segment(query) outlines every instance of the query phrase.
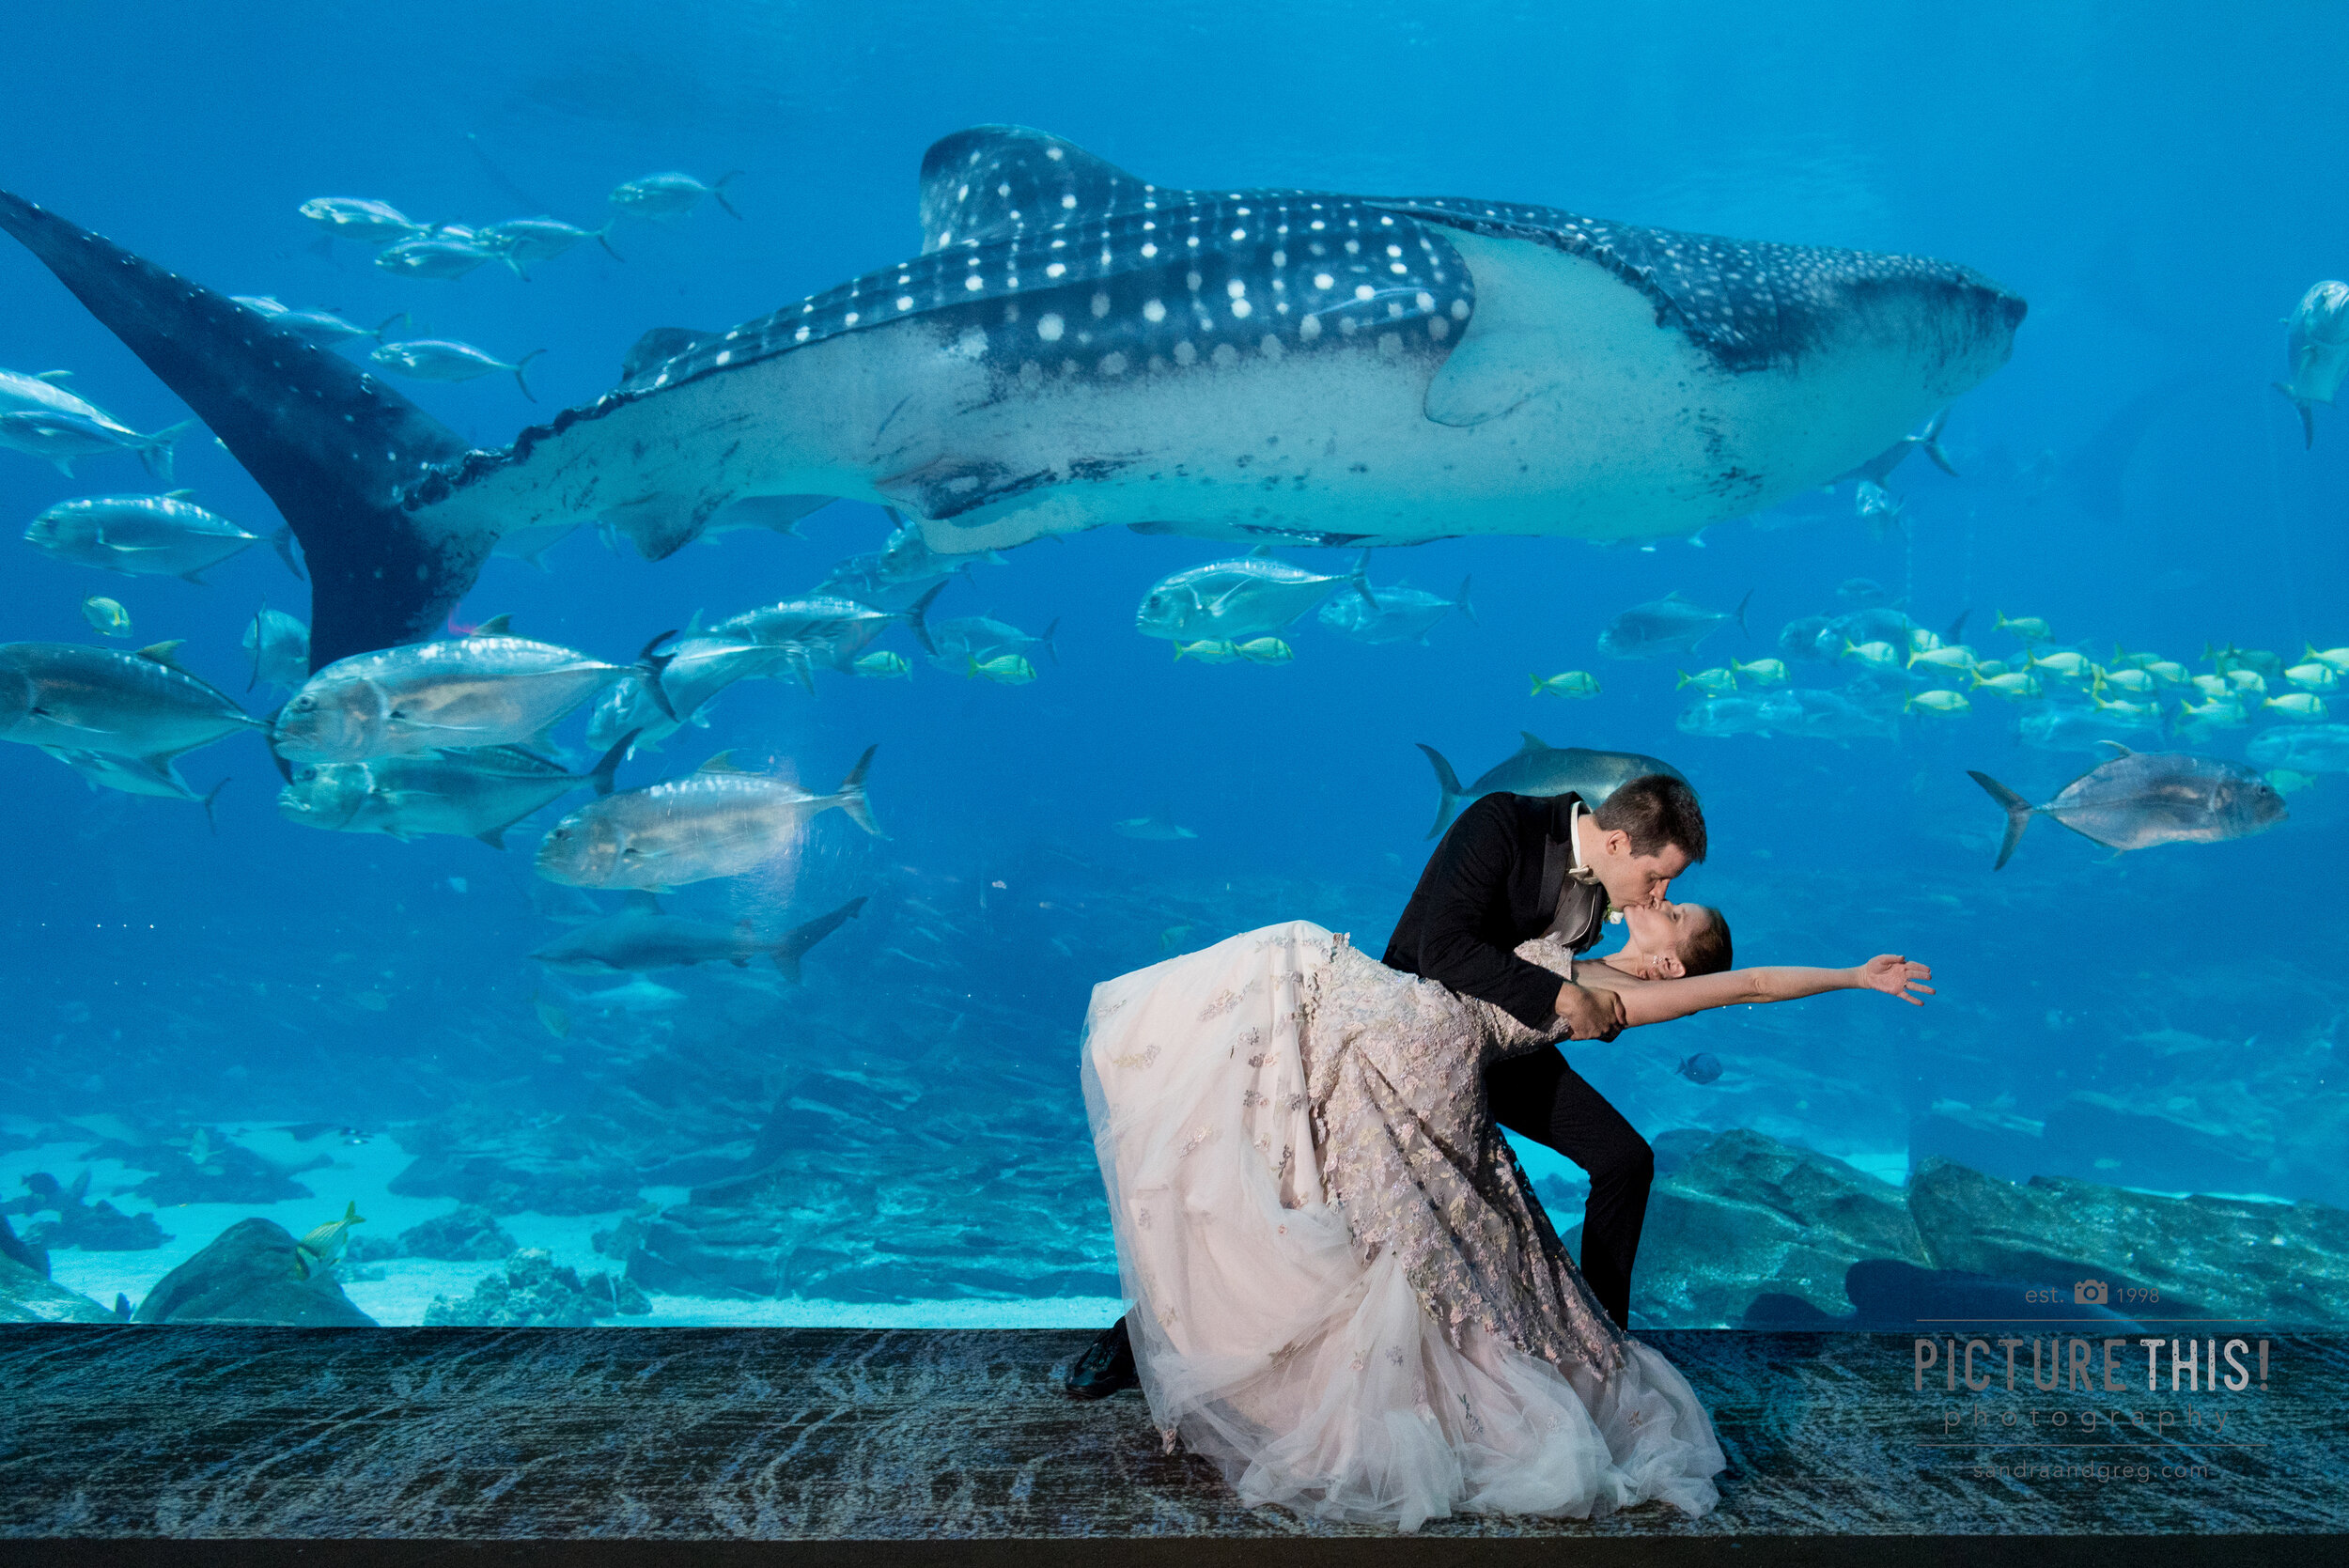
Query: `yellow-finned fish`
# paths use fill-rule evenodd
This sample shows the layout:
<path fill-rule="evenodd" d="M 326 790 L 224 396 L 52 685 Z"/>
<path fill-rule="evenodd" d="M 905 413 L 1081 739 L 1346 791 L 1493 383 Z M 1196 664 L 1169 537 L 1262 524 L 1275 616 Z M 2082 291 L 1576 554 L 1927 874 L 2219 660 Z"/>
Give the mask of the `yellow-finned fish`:
<path fill-rule="evenodd" d="M 86 620 L 97 630 L 107 637 L 130 637 L 132 633 L 132 619 L 126 608 L 114 598 L 92 595 L 84 600 L 81 607 Z"/>
<path fill-rule="evenodd" d="M 2190 684 L 2208 699 L 2218 699 L 2232 696 L 2234 687 L 2223 675 L 2199 674 L 2190 677 Z"/>
<path fill-rule="evenodd" d="M 1913 652 L 1906 663 L 1912 668 L 1921 663 L 1935 668 L 1965 671 L 1975 667 L 1976 662 L 1972 649 L 1965 644 L 1948 644 L 1939 647 Z"/>
<path fill-rule="evenodd" d="M 2034 698 L 2042 695 L 2043 691 L 2037 680 L 2028 671 L 2016 671 L 1985 677 L 1977 671 L 1973 684 L 1975 688 L 1987 688 L 2008 698 Z"/>
<path fill-rule="evenodd" d="M 2156 684 L 2155 678 L 2142 668 L 2131 667 L 2107 670 L 2101 667 L 2094 667 L 2094 686 L 2099 690 L 2107 686 L 2134 694 L 2141 695 L 2153 691 Z"/>
<path fill-rule="evenodd" d="M 2043 618 L 2035 617 L 2008 618 L 2001 613 L 1997 613 L 1994 629 L 2011 629 L 2026 643 L 2046 640 L 2050 635 L 2049 624 Z"/>
<path fill-rule="evenodd" d="M 2339 647 L 2328 650 L 2318 650 L 2309 644 L 2304 654 L 2304 659 L 2324 663 L 2342 673 L 2349 673 L 2349 646 Z"/>
<path fill-rule="evenodd" d="M 1900 655 L 1890 643 L 1876 641 L 1856 645 L 1846 638 L 1843 651 L 1844 657 L 1853 659 L 1866 667 L 1888 670 L 1899 667 Z"/>
<path fill-rule="evenodd" d="M 2341 675 L 2329 665 L 2320 660 L 2312 660 L 2289 668 L 2284 673 L 2285 679 L 2302 690 L 2323 693 L 2336 691 L 2341 683 Z"/>
<path fill-rule="evenodd" d="M 1912 627 L 1908 633 L 1908 645 L 1912 653 L 1930 652 L 1944 646 L 1940 635 L 1923 627 Z"/>
<path fill-rule="evenodd" d="M 2060 650 L 2045 656 L 2034 655 L 2028 660 L 2028 667 L 2046 670 L 2061 677 L 2077 679 L 2086 676 L 2092 667 L 2084 656 L 2073 650 Z"/>
<path fill-rule="evenodd" d="M 2261 706 L 2277 710 L 2295 720 L 2322 722 L 2327 716 L 2327 706 L 2321 698 L 2311 692 L 2300 691 L 2281 696 L 2264 698 Z"/>
<path fill-rule="evenodd" d="M 1914 708 L 1945 715 L 1952 715 L 1969 710 L 1970 704 L 1963 693 L 1948 689 L 1934 689 L 1919 693 L 1912 693 L 1904 702 L 1904 711 Z"/>
<path fill-rule="evenodd" d="M 1600 684 L 1595 676 L 1589 673 L 1578 670 L 1570 670 L 1547 678 L 1532 674 L 1531 695 L 1538 695 L 1547 692 L 1568 698 L 1593 698 L 1600 693 Z"/>
<path fill-rule="evenodd" d="M 1243 657 L 1230 640 L 1208 639 L 1186 643 L 1177 641 L 1174 644 L 1174 658 L 1177 662 L 1188 656 L 1200 662 L 1211 664 L 1227 664 L 1241 661 Z"/>
<path fill-rule="evenodd" d="M 2179 711 L 2182 715 L 2209 724 L 2234 725 L 2248 722 L 2248 717 L 2241 704 L 2231 696 L 2213 696 L 2199 704 L 2181 704 Z"/>
<path fill-rule="evenodd" d="M 1735 691 L 1736 688 L 1735 675 L 1730 670 L 1721 666 L 1700 671 L 1693 675 L 1684 671 L 1677 672 L 1678 675 L 1675 690 L 1693 685 L 1707 692 L 1721 694 Z"/>
<path fill-rule="evenodd" d="M 1235 644 L 1236 650 L 1244 660 L 1263 664 L 1276 664 L 1289 662 L 1293 658 L 1293 650 L 1289 644 L 1277 636 L 1266 635 Z"/>
<path fill-rule="evenodd" d="M 295 1244 L 295 1262 L 298 1275 L 305 1280 L 330 1270 L 342 1256 L 349 1229 L 366 1219 L 356 1213 L 355 1202 L 347 1202 L 346 1213 L 341 1219 L 314 1227 Z"/>
<path fill-rule="evenodd" d="M 879 678 L 910 677 L 911 666 L 903 656 L 893 651 L 880 650 L 863 655 L 853 661 L 851 668 L 855 675 Z"/>
<path fill-rule="evenodd" d="M 1971 667 L 1974 673 L 1986 678 L 1992 678 L 2009 673 L 2009 666 L 2004 660 L 1976 660 Z"/>
<path fill-rule="evenodd" d="M 1750 661 L 1731 660 L 1728 668 L 1737 675 L 1745 677 L 1757 687 L 1773 687 L 1785 685 L 1789 679 L 1787 668 L 1782 660 L 1773 658 L 1766 658 Z"/>
<path fill-rule="evenodd" d="M 2144 718 L 2157 716 L 2159 705 L 2123 700 L 2108 700 L 2099 695 L 2093 695 L 2092 700 L 2097 709 L 2128 718 Z"/>
<path fill-rule="evenodd" d="M 1036 670 L 1024 656 L 1014 653 L 1002 655 L 983 662 L 968 655 L 966 675 L 985 678 L 995 683 L 1016 685 L 1031 682 L 1036 678 Z"/>
<path fill-rule="evenodd" d="M 2319 783 L 2315 775 L 2286 769 L 2270 769 L 2263 775 L 2279 794 L 2288 795 L 2305 790 Z"/>
<path fill-rule="evenodd" d="M 2230 668 L 2226 673 L 2228 680 L 2235 692 L 2242 695 L 2263 695 L 2267 689 L 2265 678 L 2258 670 L 2238 666 Z"/>
<path fill-rule="evenodd" d="M 2183 666 L 2173 661 L 2158 660 L 2141 666 L 2146 672 L 2163 684 L 2179 685 L 2187 683 L 2190 677 Z"/>

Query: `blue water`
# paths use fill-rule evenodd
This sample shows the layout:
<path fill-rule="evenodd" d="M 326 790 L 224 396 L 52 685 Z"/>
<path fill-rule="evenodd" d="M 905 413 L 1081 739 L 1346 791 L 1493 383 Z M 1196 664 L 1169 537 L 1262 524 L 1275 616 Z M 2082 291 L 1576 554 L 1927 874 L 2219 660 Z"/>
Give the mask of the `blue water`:
<path fill-rule="evenodd" d="M 1742 962 L 1850 963 L 1893 950 L 1932 964 L 1939 992 L 1921 1013 L 1866 995 L 1708 1017 L 1573 1055 L 1641 1129 L 1750 1127 L 1900 1181 L 1937 1102 L 2042 1120 L 2083 1092 L 2130 1110 L 2128 1139 L 2061 1159 L 2128 1186 L 2349 1203 L 2349 1101 L 2336 1059 L 2349 778 L 2323 775 L 2266 834 L 2119 859 L 2046 821 L 1993 873 L 1999 815 L 1968 768 L 2042 800 L 2100 754 L 2021 747 L 2006 703 L 1854 741 L 1683 735 L 1674 667 L 1771 656 L 1784 622 L 1842 610 L 1837 584 L 1864 577 L 1992 657 L 2013 651 L 1994 614 L 2045 616 L 2061 641 L 2159 651 L 2194 668 L 2207 644 L 2299 653 L 2349 643 L 2349 423 L 2319 407 L 2312 450 L 2282 397 L 2284 317 L 2310 283 L 2349 271 L 2349 220 L 2330 183 L 2349 139 L 2337 77 L 2349 19 L 2316 5 L 2217 19 L 1992 5 L 1931 18 L 1853 5 L 1410 8 L 599 5 L 53 7 L 0 18 L 0 77 L 16 128 L 0 182 L 199 282 L 374 321 L 397 312 L 508 359 L 533 349 L 534 408 L 506 377 L 403 389 L 476 446 L 605 391 L 647 327 L 725 327 L 917 251 L 914 169 L 937 136 L 989 120 L 1042 127 L 1162 184 L 1460 193 L 1710 233 L 1939 256 L 1974 266 L 2030 302 L 2010 364 L 1952 409 L 1944 440 L 1958 479 L 1912 458 L 1892 476 L 1907 526 L 1872 536 L 1849 491 L 1639 549 L 1545 538 L 1456 540 L 1377 554 L 1372 578 L 1444 592 L 1471 576 L 1478 622 L 1448 616 L 1423 645 L 1361 646 L 1300 621 L 1288 665 L 1200 667 L 1133 629 L 1151 582 L 1232 548 L 1112 529 L 1025 546 L 950 584 L 935 611 L 1059 630 L 1033 685 L 1001 687 L 915 662 L 913 679 L 747 682 L 621 781 L 643 785 L 721 750 L 828 788 L 868 744 L 879 841 L 828 815 L 788 865 L 678 893 L 675 909 L 779 927 L 865 894 L 864 913 L 810 955 L 803 988 L 701 970 L 652 976 L 683 996 L 661 1013 L 601 1015 L 522 955 L 559 931 L 520 831 L 512 847 L 309 831 L 282 820 L 264 747 L 239 737 L 182 760 L 197 790 L 226 775 L 214 834 L 194 805 L 99 792 L 29 747 L 0 746 L 0 1200 L 33 1169 L 127 1190 L 152 1170 L 92 1149 L 239 1138 L 271 1157 L 342 1159 L 301 1178 L 315 1199 L 163 1209 L 166 1249 L 55 1255 L 59 1280 L 132 1296 L 239 1213 L 270 1213 L 298 1234 L 356 1197 L 381 1235 L 451 1205 L 395 1179 L 420 1149 L 633 1172 L 645 1203 L 673 1205 L 794 1099 L 806 1282 L 663 1312 L 815 1321 L 842 1304 L 963 1300 L 1082 1322 L 1116 1286 L 1073 1054 L 1092 983 L 1253 924 L 1308 917 L 1380 947 L 1424 859 L 1437 797 L 1423 741 L 1472 779 L 1520 739 L 1661 754 L 1703 790 L 1715 850 L 1674 891 L 1730 911 Z M 456 613 L 618 659 L 656 631 L 786 597 L 887 533 L 877 508 L 840 503 L 788 537 L 738 532 L 649 565 L 580 530 L 532 567 L 497 558 Z M 350 245 L 321 256 L 296 206 L 316 194 L 375 195 L 423 220 L 478 224 L 541 211 L 596 225 L 614 184 L 664 168 L 742 176 L 683 222 L 619 225 L 614 246 L 447 283 L 391 277 Z M 306 615 L 306 591 L 261 547 L 187 584 L 69 567 L 10 542 L 0 640 L 93 641 L 80 600 L 106 593 L 197 672 L 241 694 L 241 630 L 261 602 Z M 188 411 L 28 256 L 0 245 L 0 366 L 75 371 L 75 388 L 143 430 Z M 1685 660 L 1607 661 L 1594 640 L 1619 610 L 1669 592 L 1747 613 Z M 88 458 L 74 476 L 0 451 L 0 523 L 72 496 L 148 488 L 127 457 Z M 224 450 L 195 439 L 178 472 L 199 502 L 266 536 L 274 509 Z M 581 1235 L 630 1204 L 558 1214 L 557 1183 L 508 1206 L 516 1236 L 607 1268 Z M 908 1213 L 924 1245 L 831 1296 L 818 1254 L 881 1252 Z M 1597 674 L 1595 701 L 1527 696 L 1527 672 Z M 1164 815 L 1197 837 L 1146 843 L 1110 827 Z M 1727 1067 L 1704 1087 L 1670 1071 L 1698 1050 Z M 303 1142 L 270 1129 L 308 1122 L 355 1129 Z M 2199 748 L 2239 759 L 2254 727 Z"/>

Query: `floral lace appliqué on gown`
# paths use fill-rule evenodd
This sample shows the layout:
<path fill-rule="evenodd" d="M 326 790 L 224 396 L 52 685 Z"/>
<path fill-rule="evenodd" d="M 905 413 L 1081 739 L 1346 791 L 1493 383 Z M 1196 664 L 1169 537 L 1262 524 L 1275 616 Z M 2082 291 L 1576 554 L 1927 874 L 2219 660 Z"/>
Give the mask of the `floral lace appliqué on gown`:
<path fill-rule="evenodd" d="M 1585 1286 L 1486 1109 L 1482 1074 L 1493 1060 L 1554 1040 L 1486 1003 L 1386 968 L 1315 924 L 1299 922 L 1248 933 L 1096 986 L 1082 1049 L 1082 1079 L 1111 1207 L 1143 1390 L 1162 1434 L 1215 1459 L 1243 1498 L 1336 1518 L 1416 1525 L 1456 1510 L 1586 1516 L 1657 1498 L 1700 1515 L 1719 1499 L 1710 1477 L 1726 1467 L 1705 1415 L 1683 1377 L 1654 1351 L 1614 1326 Z M 1565 950 L 1536 940 L 1519 954 L 1570 974 Z"/>

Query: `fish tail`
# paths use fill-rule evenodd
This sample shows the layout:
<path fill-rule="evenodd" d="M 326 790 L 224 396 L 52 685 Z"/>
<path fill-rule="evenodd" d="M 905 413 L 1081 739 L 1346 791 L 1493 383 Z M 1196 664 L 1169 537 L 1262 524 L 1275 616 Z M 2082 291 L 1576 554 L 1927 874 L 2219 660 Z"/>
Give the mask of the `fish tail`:
<path fill-rule="evenodd" d="M 214 804 L 221 791 L 231 779 L 226 775 L 200 799 L 211 833 L 217 837 L 217 823 L 214 812 Z"/>
<path fill-rule="evenodd" d="M 1969 770 L 1968 774 L 2007 812 L 2007 825 L 1994 870 L 2000 868 L 2007 862 L 2036 809 L 2005 786 L 1982 772 Z"/>
<path fill-rule="evenodd" d="M 1936 414 L 1917 440 L 1929 459 L 1937 467 L 1952 477 L 1959 477 L 1958 473 L 1939 443 L 1939 436 L 1948 416 L 1949 410 L 1945 408 Z"/>
<path fill-rule="evenodd" d="M 616 216 L 606 220 L 606 224 L 593 232 L 599 243 L 616 260 L 625 261 L 624 257 L 610 244 L 608 235 L 616 221 Z"/>
<path fill-rule="evenodd" d="M 2294 393 L 2289 386 L 2281 382 L 2273 382 L 2272 385 L 2291 402 L 2298 412 L 2304 432 L 2304 448 L 2312 448 L 2313 435 L 2312 401 Z"/>
<path fill-rule="evenodd" d="M 1964 627 L 1971 613 L 1970 608 L 1961 612 L 1942 635 L 1944 644 L 1953 644 L 1962 642 Z"/>
<path fill-rule="evenodd" d="M 1470 600 L 1471 578 L 1465 576 L 1456 592 L 1455 606 L 1473 624 L 1481 624 Z"/>
<path fill-rule="evenodd" d="M 384 340 L 384 335 L 395 321 L 412 326 L 412 318 L 409 311 L 403 310 L 386 318 L 367 334 L 380 343 Z"/>
<path fill-rule="evenodd" d="M 1746 612 L 1753 591 L 1749 589 L 1738 604 L 1735 615 L 1742 633 L 1750 637 L 1750 631 L 1746 621 Z"/>
<path fill-rule="evenodd" d="M 271 536 L 271 543 L 288 567 L 299 581 L 307 581 L 302 569 L 294 549 L 295 537 L 289 525 L 283 525 Z M 258 638 L 257 633 L 257 667 Z"/>
<path fill-rule="evenodd" d="M 876 746 L 868 746 L 835 792 L 834 800 L 849 818 L 873 836 L 885 837 L 871 815 L 864 787 L 864 782 Z"/>
<path fill-rule="evenodd" d="M 644 731 L 641 726 L 626 733 L 610 747 L 590 772 L 588 776 L 597 796 L 609 796 L 614 790 L 617 767 L 626 759 L 633 743 Z"/>
<path fill-rule="evenodd" d="M 662 684 L 661 674 L 674 660 L 676 655 L 656 655 L 653 651 L 660 644 L 675 636 L 677 632 L 672 629 L 650 639 L 641 651 L 634 668 L 643 680 L 646 691 L 665 717 L 673 722 L 681 722 Z"/>
<path fill-rule="evenodd" d="M 711 196 L 721 208 L 739 222 L 742 216 L 725 198 L 723 188 L 732 180 L 740 177 L 744 171 L 735 170 L 722 175 L 709 188 Z"/>
<path fill-rule="evenodd" d="M 1530 696 L 1540 694 L 1544 689 L 1544 679 L 1536 673 L 1530 673 L 1531 686 Z"/>
<path fill-rule="evenodd" d="M 792 984 L 801 982 L 801 958 L 810 949 L 848 919 L 858 915 L 867 899 L 860 895 L 838 908 L 789 931 L 774 944 L 772 955 L 776 966 Z"/>
<path fill-rule="evenodd" d="M 1375 613 L 1378 608 L 1378 603 L 1367 581 L 1367 573 L 1372 551 L 1366 547 L 1360 553 L 1353 567 L 1347 575 L 1347 581 Z"/>
<path fill-rule="evenodd" d="M 1439 753 L 1424 743 L 1416 743 L 1428 757 L 1435 771 L 1439 792 L 1439 813 L 1433 826 L 1425 837 L 1431 839 L 1438 837 L 1446 828 L 1465 796 L 1455 770 Z"/>
<path fill-rule="evenodd" d="M 512 373 L 519 386 L 527 399 L 536 403 L 537 399 L 528 387 L 523 375 L 524 367 L 534 359 L 547 351 L 542 349 L 523 355 L 512 367 Z"/>
<path fill-rule="evenodd" d="M 224 296 L 176 275 L 20 197 L 0 193 L 0 226 L 26 246 L 213 431 L 270 496 L 300 539 L 313 576 L 313 669 L 355 653 L 412 641 L 435 628 L 471 584 L 490 542 L 490 527 L 421 529 L 401 504 L 403 489 L 435 478 L 435 465 L 459 458 L 471 444 L 426 414 L 365 367 L 260 321 Z M 166 431 L 149 440 L 167 451 Z"/>
<path fill-rule="evenodd" d="M 926 620 L 927 611 L 947 585 L 947 582 L 941 582 L 928 590 L 903 613 L 910 630 L 926 653 L 935 655 L 938 651 Z"/>
<path fill-rule="evenodd" d="M 138 457 L 143 466 L 148 473 L 167 481 L 173 477 L 174 450 L 178 442 L 191 430 L 198 427 L 200 421 L 191 420 L 179 423 L 143 438 L 138 448 Z"/>
<path fill-rule="evenodd" d="M 1057 665 L 1059 661 L 1053 639 L 1057 629 L 1058 620 L 1056 616 L 1048 626 L 1037 640 L 1042 645 L 1053 663 Z"/>

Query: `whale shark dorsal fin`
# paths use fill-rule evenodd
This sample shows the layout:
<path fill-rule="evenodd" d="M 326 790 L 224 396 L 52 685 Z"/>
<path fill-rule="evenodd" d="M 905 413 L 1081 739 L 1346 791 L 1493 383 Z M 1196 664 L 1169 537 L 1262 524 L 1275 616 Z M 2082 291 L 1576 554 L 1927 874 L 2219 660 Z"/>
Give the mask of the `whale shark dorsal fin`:
<path fill-rule="evenodd" d="M 1063 139 L 1027 127 L 995 124 L 968 128 L 935 142 L 923 156 L 920 178 L 920 216 L 925 254 L 954 243 L 1002 237 L 1019 224 L 1058 221 L 1075 212 L 1097 216 L 1159 193 L 1125 171 Z"/>
<path fill-rule="evenodd" d="M 2098 739 L 2098 744 L 2112 748 L 2116 758 L 2136 754 L 2132 749 L 2119 741 L 2108 738 Z"/>
<path fill-rule="evenodd" d="M 1520 749 L 1519 755 L 1550 750 L 1545 741 L 1531 732 L 1520 731 L 1523 743 Z"/>
<path fill-rule="evenodd" d="M 512 636 L 510 624 L 511 613 L 500 613 L 480 623 L 467 635 L 478 637 Z"/>
<path fill-rule="evenodd" d="M 742 773 L 750 771 L 732 761 L 732 750 L 728 749 L 713 755 L 696 770 L 702 773 Z"/>

